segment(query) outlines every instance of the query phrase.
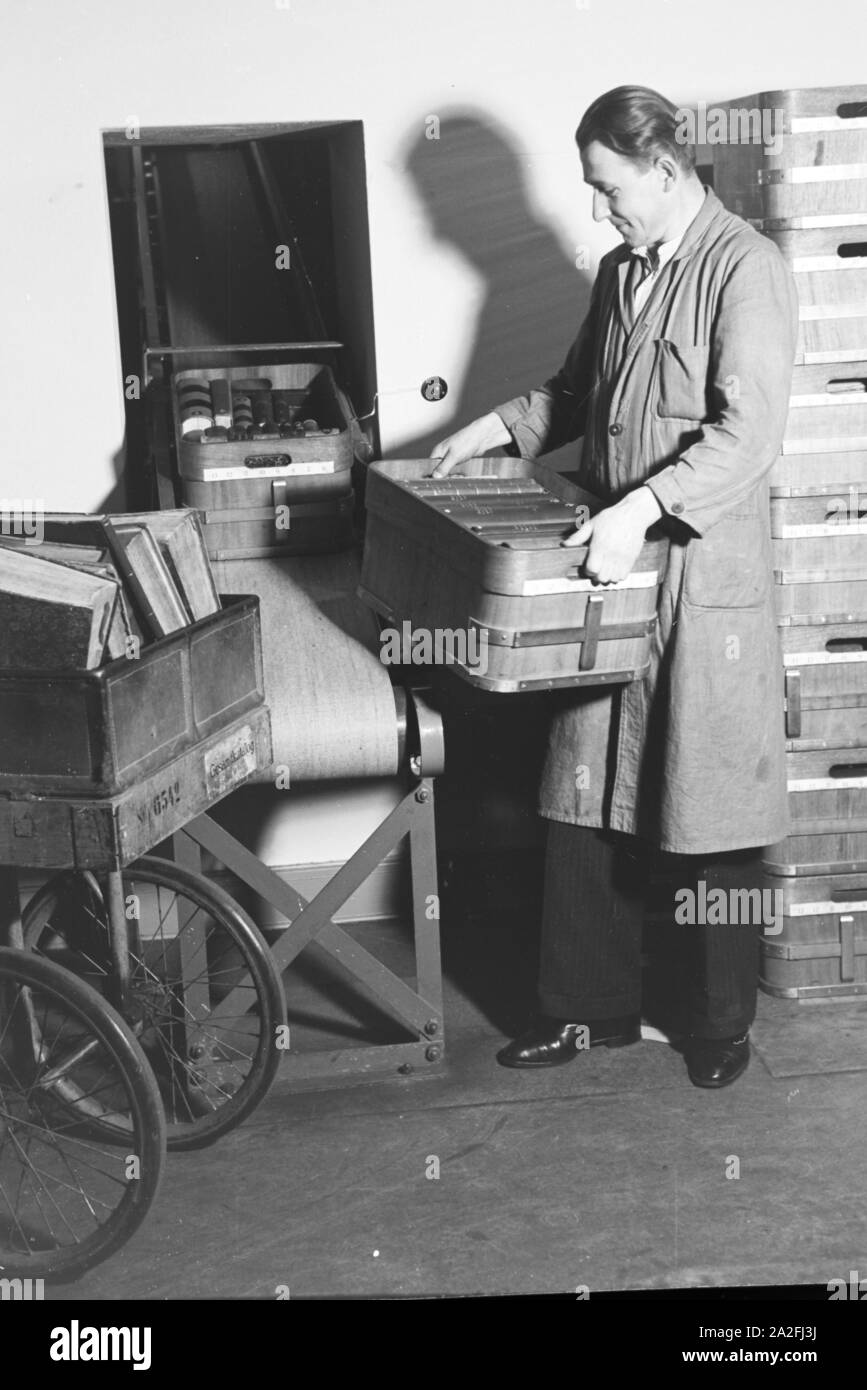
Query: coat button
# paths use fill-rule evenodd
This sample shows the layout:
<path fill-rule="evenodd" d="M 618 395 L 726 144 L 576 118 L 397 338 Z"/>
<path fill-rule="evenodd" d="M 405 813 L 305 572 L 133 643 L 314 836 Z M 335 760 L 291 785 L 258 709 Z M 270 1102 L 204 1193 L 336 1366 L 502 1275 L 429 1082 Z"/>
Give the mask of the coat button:
<path fill-rule="evenodd" d="M 615 436 L 622 434 L 623 427 L 621 424 L 615 423 L 610 425 L 609 430 L 610 435 Z"/>
<path fill-rule="evenodd" d="M 670 511 L 675 515 L 680 515 L 684 510 L 684 504 L 680 501 L 675 501 L 671 503 Z"/>

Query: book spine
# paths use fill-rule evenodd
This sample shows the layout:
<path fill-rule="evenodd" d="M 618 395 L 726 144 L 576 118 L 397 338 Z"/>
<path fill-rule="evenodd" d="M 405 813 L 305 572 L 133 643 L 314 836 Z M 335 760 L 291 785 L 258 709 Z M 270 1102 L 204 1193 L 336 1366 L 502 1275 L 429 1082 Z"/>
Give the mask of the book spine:
<path fill-rule="evenodd" d="M 113 562 L 132 596 L 140 621 L 142 620 L 151 638 L 158 639 L 166 634 L 133 567 L 127 557 L 124 545 L 111 520 L 104 516 L 101 524 L 106 544 L 112 556 Z"/>

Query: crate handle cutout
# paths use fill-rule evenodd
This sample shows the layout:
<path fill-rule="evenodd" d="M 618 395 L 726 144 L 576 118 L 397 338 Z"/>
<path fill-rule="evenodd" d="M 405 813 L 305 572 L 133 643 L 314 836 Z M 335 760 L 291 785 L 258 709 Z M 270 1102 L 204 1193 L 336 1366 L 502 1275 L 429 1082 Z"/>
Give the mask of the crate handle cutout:
<path fill-rule="evenodd" d="M 841 103 L 837 106 L 836 113 L 839 118 L 843 120 L 854 119 L 859 120 L 867 117 L 867 102 L 854 101 Z"/>
<path fill-rule="evenodd" d="M 799 738 L 801 734 L 802 723 L 801 690 L 801 675 L 798 669 L 787 669 L 785 675 L 786 725 L 786 734 L 788 738 Z"/>
<path fill-rule="evenodd" d="M 840 916 L 839 923 L 840 943 L 841 951 L 840 974 L 841 981 L 854 981 L 856 969 L 855 922 L 854 916 L 846 914 Z"/>
<path fill-rule="evenodd" d="M 830 653 L 867 652 L 867 634 L 859 637 L 829 639 L 825 644 L 825 650 Z"/>
<path fill-rule="evenodd" d="M 831 778 L 858 778 L 867 776 L 867 763 L 850 763 L 846 764 L 835 764 L 830 767 L 828 775 Z"/>
<path fill-rule="evenodd" d="M 837 249 L 837 255 L 841 258 L 846 258 L 867 256 L 867 242 L 854 241 L 841 243 Z"/>

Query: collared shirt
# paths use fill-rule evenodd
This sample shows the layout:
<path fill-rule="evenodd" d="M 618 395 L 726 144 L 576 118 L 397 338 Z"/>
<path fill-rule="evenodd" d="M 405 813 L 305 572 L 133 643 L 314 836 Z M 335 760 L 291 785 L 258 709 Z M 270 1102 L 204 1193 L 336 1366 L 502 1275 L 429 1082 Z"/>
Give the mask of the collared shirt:
<path fill-rule="evenodd" d="M 671 259 L 700 209 L 697 209 L 676 237 L 662 243 L 652 249 L 646 245 L 632 248 L 632 255 L 640 257 L 645 263 L 643 278 L 633 289 L 633 303 L 636 316 L 640 313 L 658 279 L 659 273 L 665 264 Z"/>
<path fill-rule="evenodd" d="M 632 248 L 632 255 L 641 258 L 645 263 L 643 277 L 633 290 L 633 302 L 636 315 L 640 313 L 658 279 L 659 272 L 672 256 L 682 241 L 683 233 L 675 239 L 660 244 L 652 250 L 646 246 Z"/>

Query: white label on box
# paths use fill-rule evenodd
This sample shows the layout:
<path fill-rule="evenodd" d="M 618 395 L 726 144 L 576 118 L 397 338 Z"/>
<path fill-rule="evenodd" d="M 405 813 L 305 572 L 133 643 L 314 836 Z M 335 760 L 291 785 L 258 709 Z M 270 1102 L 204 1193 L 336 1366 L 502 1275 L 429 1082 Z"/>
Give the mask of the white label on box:
<path fill-rule="evenodd" d="M 204 754 L 204 768 L 208 793 L 217 796 L 221 796 L 256 770 L 257 765 L 255 741 L 250 726 L 243 726 Z"/>
<path fill-rule="evenodd" d="M 235 466 L 203 468 L 201 474 L 202 481 L 245 480 L 253 481 L 260 478 L 269 478 L 333 474 L 335 470 L 335 460 L 324 460 L 294 463 L 288 465 L 257 468 L 248 468 L 244 466 Z"/>

